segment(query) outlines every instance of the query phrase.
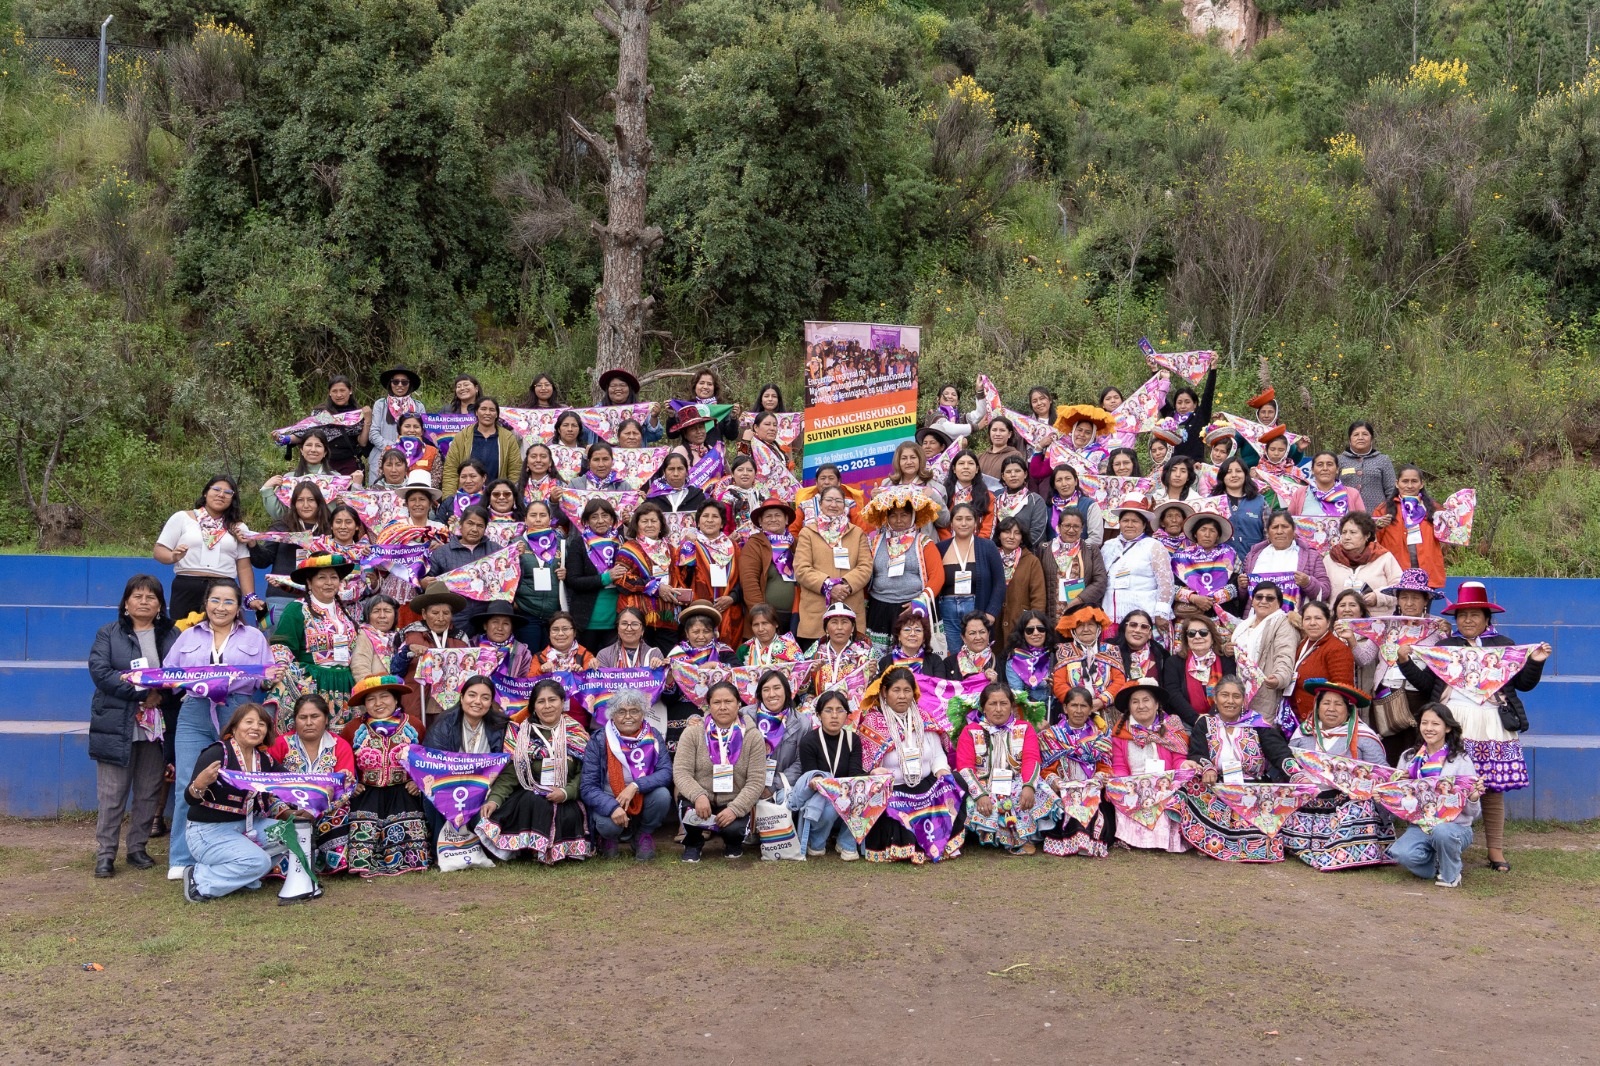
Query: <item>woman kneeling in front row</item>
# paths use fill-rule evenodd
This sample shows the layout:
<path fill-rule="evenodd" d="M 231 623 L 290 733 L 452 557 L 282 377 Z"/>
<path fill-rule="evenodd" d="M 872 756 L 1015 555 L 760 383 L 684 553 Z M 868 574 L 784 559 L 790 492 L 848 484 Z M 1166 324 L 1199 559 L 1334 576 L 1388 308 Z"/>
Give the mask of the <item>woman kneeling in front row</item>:
<path fill-rule="evenodd" d="M 1437 824 L 1428 832 L 1413 824 L 1388 850 L 1389 856 L 1419 877 L 1434 878 L 1437 887 L 1458 888 L 1462 878 L 1462 854 L 1472 841 L 1472 824 L 1481 812 L 1481 803 L 1474 798 L 1454 820 Z M 1407 778 L 1447 777 L 1478 778 L 1477 770 L 1463 743 L 1461 726 L 1447 705 L 1431 701 L 1421 709 L 1417 728 L 1423 744 L 1400 755 L 1397 768 Z"/>
<path fill-rule="evenodd" d="M 631 844 L 636 860 L 647 861 L 656 857 L 653 833 L 663 825 L 671 812 L 672 763 L 668 760 L 665 737 L 645 722 L 647 702 L 638 690 L 622 690 L 612 698 L 605 725 L 591 733 L 583 761 L 580 795 L 599 837 L 602 857 L 615 858 L 621 841 Z"/>
<path fill-rule="evenodd" d="M 264 749 L 273 740 L 274 726 L 271 716 L 259 704 L 247 703 L 236 709 L 222 732 L 220 741 L 202 750 L 186 789 L 188 804 L 187 842 L 195 864 L 184 868 L 183 893 L 188 902 L 206 902 L 244 888 L 259 889 L 261 878 L 273 867 L 276 847 L 270 852 L 258 843 L 274 820 L 257 816 L 261 795 L 236 789 L 220 780 L 221 771 L 277 772 L 281 767 Z"/>
<path fill-rule="evenodd" d="M 726 858 L 741 858 L 749 817 L 765 788 L 767 745 L 755 722 L 741 714 L 741 701 L 736 686 L 726 681 L 713 684 L 707 692 L 706 715 L 693 721 L 684 729 L 674 759 L 674 778 L 684 830 L 683 862 L 699 862 L 705 833 L 708 829 L 723 840 Z"/>

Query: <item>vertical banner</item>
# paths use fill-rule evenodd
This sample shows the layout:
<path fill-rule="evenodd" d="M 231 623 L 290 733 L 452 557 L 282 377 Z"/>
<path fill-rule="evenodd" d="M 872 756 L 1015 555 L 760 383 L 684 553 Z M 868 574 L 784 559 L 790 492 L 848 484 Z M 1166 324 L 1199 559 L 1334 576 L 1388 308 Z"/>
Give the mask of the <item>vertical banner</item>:
<path fill-rule="evenodd" d="M 846 483 L 874 482 L 890 474 L 894 445 L 913 436 L 917 419 L 919 327 L 857 323 L 805 322 L 806 392 L 803 477 L 806 485 L 814 484 L 817 467 L 834 462 Z"/>

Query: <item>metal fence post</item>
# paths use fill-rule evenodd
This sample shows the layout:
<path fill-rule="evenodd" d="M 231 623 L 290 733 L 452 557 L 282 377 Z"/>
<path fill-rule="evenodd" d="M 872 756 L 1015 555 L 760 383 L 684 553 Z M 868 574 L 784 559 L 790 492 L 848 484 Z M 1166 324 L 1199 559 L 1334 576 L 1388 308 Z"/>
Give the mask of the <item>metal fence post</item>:
<path fill-rule="evenodd" d="M 106 102 L 108 54 L 107 31 L 109 24 L 113 21 L 114 15 L 108 15 L 103 22 L 100 29 L 98 61 L 98 82 L 97 101 L 100 106 L 104 106 Z"/>

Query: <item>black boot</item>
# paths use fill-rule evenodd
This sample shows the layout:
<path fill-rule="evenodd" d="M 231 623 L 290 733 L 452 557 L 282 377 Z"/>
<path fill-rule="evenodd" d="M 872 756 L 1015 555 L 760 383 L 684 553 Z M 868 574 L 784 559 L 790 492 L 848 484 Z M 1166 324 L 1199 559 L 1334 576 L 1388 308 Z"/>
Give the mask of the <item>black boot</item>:
<path fill-rule="evenodd" d="M 97 858 L 96 864 L 94 870 L 94 877 L 100 879 L 111 878 L 114 874 L 114 858 Z"/>

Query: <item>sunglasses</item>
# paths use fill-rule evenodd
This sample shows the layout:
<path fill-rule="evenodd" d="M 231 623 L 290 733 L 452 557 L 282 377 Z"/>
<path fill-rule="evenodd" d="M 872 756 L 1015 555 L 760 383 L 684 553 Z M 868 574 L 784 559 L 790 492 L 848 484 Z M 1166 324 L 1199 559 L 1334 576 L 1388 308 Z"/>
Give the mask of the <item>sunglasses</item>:
<path fill-rule="evenodd" d="M 1130 623 L 1125 623 L 1124 628 L 1130 630 L 1148 630 L 1152 628 L 1148 623 L 1138 623 L 1128 622 Z"/>
<path fill-rule="evenodd" d="M 1209 631 L 1204 629 L 1192 630 L 1187 631 L 1186 635 L 1189 639 L 1208 638 L 1210 635 Z"/>
<path fill-rule="evenodd" d="M 1044 627 L 1036 625 L 1031 625 L 1023 628 L 1023 634 L 1041 634 L 1046 632 Z"/>

